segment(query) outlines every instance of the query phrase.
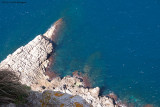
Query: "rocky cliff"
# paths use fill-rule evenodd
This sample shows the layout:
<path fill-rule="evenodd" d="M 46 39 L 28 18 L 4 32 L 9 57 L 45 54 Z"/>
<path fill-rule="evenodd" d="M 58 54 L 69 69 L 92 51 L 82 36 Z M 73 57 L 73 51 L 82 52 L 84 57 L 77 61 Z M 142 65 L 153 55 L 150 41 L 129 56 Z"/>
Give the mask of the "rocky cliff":
<path fill-rule="evenodd" d="M 49 58 L 54 51 L 55 47 L 55 43 L 57 39 L 58 32 L 60 31 L 61 26 L 63 26 L 63 21 L 64 20 L 60 19 L 56 22 L 55 22 L 47 32 L 42 35 L 37 35 L 34 39 L 24 46 L 23 46 L 19 48 L 13 53 L 7 56 L 7 58 L 0 63 L 0 70 L 10 70 L 16 73 L 20 78 L 20 82 L 27 85 L 31 87 L 32 91 L 28 99 L 30 104 L 33 106 L 49 106 L 66 107 L 70 107 L 74 106 L 79 107 L 92 107 L 90 106 L 97 107 L 115 107 L 118 105 L 115 105 L 112 99 L 108 97 L 103 97 L 99 96 L 99 91 L 101 90 L 97 87 L 92 89 L 84 88 L 84 86 L 83 81 L 75 77 L 68 76 L 63 78 L 57 77 L 50 81 L 48 76 L 44 75 L 48 66 L 50 62 Z"/>

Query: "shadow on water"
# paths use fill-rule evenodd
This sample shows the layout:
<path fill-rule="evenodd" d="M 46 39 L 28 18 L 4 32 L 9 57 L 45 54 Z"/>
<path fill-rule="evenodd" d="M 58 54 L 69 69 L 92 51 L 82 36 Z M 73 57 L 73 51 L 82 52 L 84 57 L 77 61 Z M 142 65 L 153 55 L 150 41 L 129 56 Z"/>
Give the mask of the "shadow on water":
<path fill-rule="evenodd" d="M 103 86 L 101 87 L 100 88 L 100 93 L 99 94 L 100 96 L 104 95 L 104 92 L 108 89 L 104 86 Z"/>

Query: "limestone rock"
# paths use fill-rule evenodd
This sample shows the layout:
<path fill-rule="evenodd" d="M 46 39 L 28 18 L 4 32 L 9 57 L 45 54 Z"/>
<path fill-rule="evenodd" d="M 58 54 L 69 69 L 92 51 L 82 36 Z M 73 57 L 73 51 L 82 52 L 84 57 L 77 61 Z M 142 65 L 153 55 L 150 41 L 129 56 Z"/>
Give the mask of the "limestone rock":
<path fill-rule="evenodd" d="M 45 37 L 50 38 L 53 42 L 57 43 L 58 40 L 60 35 L 59 34 L 62 29 L 64 25 L 63 19 L 62 18 L 60 19 L 54 23 L 55 24 L 51 26 L 49 30 L 45 33 L 44 34 Z"/>
<path fill-rule="evenodd" d="M 58 91 L 53 91 L 47 90 L 42 93 L 35 92 L 31 92 L 29 98 L 28 96 L 28 101 L 30 106 L 36 106 L 41 107 L 39 106 L 46 107 L 90 107 L 90 104 L 89 104 L 81 97 L 77 95 L 78 96 L 73 96 L 69 94 L 60 92 Z M 75 105 L 80 105 L 78 106 Z"/>
<path fill-rule="evenodd" d="M 6 69 L 15 72 L 20 78 L 20 82 L 27 85 L 31 87 L 32 90 L 37 92 L 32 92 L 29 97 L 29 101 L 32 105 L 36 106 L 37 105 L 47 105 L 45 104 L 60 106 L 69 107 L 76 106 L 83 107 L 90 107 L 91 105 L 94 107 L 116 107 L 116 106 L 111 98 L 103 97 L 99 97 L 99 90 L 101 90 L 97 87 L 92 89 L 84 88 L 84 83 L 79 80 L 78 78 L 69 76 L 65 77 L 62 79 L 59 77 L 55 78 L 51 81 L 48 81 L 48 76 L 44 75 L 44 73 L 46 70 L 50 62 L 48 59 L 54 50 L 54 45 L 56 41 L 59 30 L 62 24 L 62 19 L 60 19 L 44 34 L 43 35 L 39 35 L 27 44 L 26 45 L 19 48 L 12 54 L 8 55 L 7 58 L 0 63 L 0 70 Z M 46 90 L 51 90 L 49 91 L 44 91 Z"/>
<path fill-rule="evenodd" d="M 21 47 L 18 49 L 12 54 L 8 56 L 5 60 L 0 63 L 0 69 L 7 69 L 13 71 L 18 75 L 19 75 L 21 83 L 31 86 L 32 84 L 36 84 L 39 79 L 43 79 L 48 78 L 43 75 L 44 69 L 47 64 L 47 56 L 52 52 L 53 48 L 52 43 L 45 39 L 42 35 L 38 35 L 38 36 L 26 45 Z M 43 62 L 46 62 L 45 66 L 44 66 Z M 47 50 L 46 48 L 47 46 Z"/>
<path fill-rule="evenodd" d="M 97 97 L 98 97 L 100 89 L 101 88 L 97 87 L 93 89 L 89 89 L 89 93 L 90 92 L 92 96 Z"/>

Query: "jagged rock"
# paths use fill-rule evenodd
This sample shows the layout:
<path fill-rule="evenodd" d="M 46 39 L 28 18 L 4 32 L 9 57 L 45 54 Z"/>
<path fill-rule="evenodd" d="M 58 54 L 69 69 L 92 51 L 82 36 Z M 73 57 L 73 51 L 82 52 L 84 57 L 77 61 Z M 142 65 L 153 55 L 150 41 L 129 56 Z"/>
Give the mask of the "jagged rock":
<path fill-rule="evenodd" d="M 75 106 L 77 107 L 76 105 L 82 105 L 78 107 L 89 107 L 90 107 L 90 104 L 89 104 L 81 97 L 77 95 L 75 96 L 69 95 L 71 94 L 64 93 L 57 91 L 53 91 L 47 90 L 42 93 L 36 92 L 31 92 L 29 97 L 28 98 L 28 102 L 30 106 L 36 106 L 40 107 L 40 106 L 44 107 L 42 106 L 47 107 L 45 106 L 52 107 L 75 107 Z"/>
<path fill-rule="evenodd" d="M 98 97 L 100 89 L 101 88 L 97 87 L 93 89 L 89 89 L 89 93 L 90 92 L 92 96 L 97 97 Z"/>
<path fill-rule="evenodd" d="M 33 91 L 38 91 L 36 92 L 32 92 L 29 97 L 29 101 L 32 105 L 36 106 L 37 105 L 45 105 L 46 101 L 51 105 L 58 104 L 58 106 L 71 107 L 73 106 L 82 107 L 82 103 L 84 107 L 88 107 L 91 105 L 94 107 L 116 107 L 118 106 L 114 105 L 113 100 L 109 98 L 105 97 L 99 97 L 99 90 L 101 90 L 97 87 L 92 89 L 84 88 L 84 83 L 79 79 L 75 77 L 67 76 L 62 79 L 59 77 L 55 78 L 51 81 L 48 81 L 49 77 L 45 75 L 44 74 L 50 62 L 48 59 L 54 50 L 55 43 L 57 40 L 57 36 L 63 20 L 59 19 L 45 34 L 39 35 L 36 37 L 26 45 L 21 47 L 14 52 L 14 53 L 7 56 L 7 58 L 0 63 L 0 70 L 6 69 L 15 72 L 20 78 L 20 82 L 29 86 L 30 86 Z M 64 93 L 63 97 L 59 97 L 55 96 L 56 91 L 61 92 L 58 96 L 63 94 Z M 44 91 L 46 90 L 51 90 L 49 91 Z M 65 106 L 65 104 L 69 105 Z M 44 97 L 45 99 L 42 98 Z M 49 99 L 46 98 L 51 98 Z"/>

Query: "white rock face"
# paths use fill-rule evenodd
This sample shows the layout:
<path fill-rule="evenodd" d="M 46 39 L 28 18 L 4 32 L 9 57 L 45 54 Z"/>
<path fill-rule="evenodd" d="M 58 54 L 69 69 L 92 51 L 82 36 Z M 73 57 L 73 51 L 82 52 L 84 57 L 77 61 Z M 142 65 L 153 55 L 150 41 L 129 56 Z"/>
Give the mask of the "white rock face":
<path fill-rule="evenodd" d="M 52 52 L 53 48 L 52 43 L 51 43 L 47 40 L 41 35 L 38 35 L 38 36 L 26 45 L 21 47 L 18 49 L 12 54 L 8 56 L 5 60 L 0 63 L 0 69 L 8 69 L 13 71 L 16 72 L 17 76 L 18 74 L 22 83 L 31 86 L 33 84 L 37 83 L 39 79 L 46 78 L 43 74 L 44 71 L 45 73 L 45 66 L 42 64 L 45 62 L 47 62 L 47 56 Z"/>
<path fill-rule="evenodd" d="M 47 40 L 41 35 L 38 35 L 38 36 L 26 45 L 21 47 L 18 49 L 12 54 L 8 56 L 5 60 L 0 63 L 0 69 L 8 69 L 14 71 L 18 76 L 19 74 L 20 79 L 22 83 L 30 86 L 37 83 L 39 79 L 43 79 L 47 78 L 43 75 L 43 72 L 45 72 L 45 69 L 44 62 L 48 63 L 47 62 L 47 56 L 52 53 L 53 48 L 52 43 L 51 43 Z"/>
<path fill-rule="evenodd" d="M 48 56 L 50 56 L 54 50 L 55 46 L 54 48 L 53 42 L 56 42 L 57 36 L 59 29 L 62 24 L 62 19 L 60 19 L 44 34 L 43 35 L 39 35 L 36 37 L 26 45 L 21 47 L 14 52 L 14 53 L 7 56 L 7 58 L 0 63 L 0 70 L 6 69 L 15 72 L 20 78 L 20 82 L 29 86 L 30 86 L 33 91 L 38 91 L 36 92 L 31 94 L 29 98 L 30 103 L 35 106 L 36 105 L 40 106 L 41 105 L 47 104 L 48 107 L 50 107 L 49 105 L 55 104 L 55 101 L 53 101 L 54 98 L 58 102 L 56 103 L 58 106 L 65 107 L 73 107 L 77 104 L 82 105 L 76 107 L 92 107 L 90 106 L 97 107 L 117 107 L 117 106 L 113 104 L 113 100 L 109 98 L 105 97 L 99 97 L 99 91 L 100 91 L 99 87 L 93 88 L 94 89 L 83 88 L 84 84 L 77 78 L 68 76 L 61 79 L 58 77 L 54 79 L 50 82 L 48 80 L 48 76 L 45 76 L 44 73 L 49 63 Z M 47 92 L 51 94 L 55 95 L 55 96 L 49 97 L 46 98 L 52 98 L 47 100 L 43 99 L 43 95 Z M 55 92 L 56 91 L 63 93 L 64 93 L 64 97 L 59 96 L 57 100 L 56 97 Z M 51 90 L 49 91 L 44 91 L 46 90 Z M 44 101 L 49 101 L 45 103 Z M 32 96 L 37 96 L 38 97 L 34 97 Z"/>

